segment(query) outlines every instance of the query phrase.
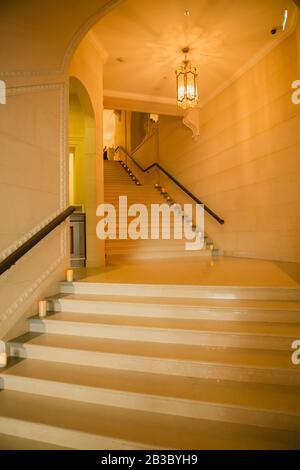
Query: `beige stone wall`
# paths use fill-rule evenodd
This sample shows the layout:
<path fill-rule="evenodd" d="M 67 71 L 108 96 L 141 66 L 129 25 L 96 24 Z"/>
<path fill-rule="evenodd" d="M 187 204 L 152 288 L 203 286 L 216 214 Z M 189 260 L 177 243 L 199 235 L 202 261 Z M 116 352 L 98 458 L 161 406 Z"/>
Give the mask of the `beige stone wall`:
<path fill-rule="evenodd" d="M 148 114 L 144 113 L 131 112 L 131 117 L 131 152 L 132 152 L 139 147 L 145 138 L 146 138 L 148 129 L 147 128 Z"/>
<path fill-rule="evenodd" d="M 9 253 L 13 251 L 43 225 L 49 218 L 65 208 L 67 187 L 64 143 L 65 139 L 66 86 L 62 79 L 61 83 L 37 85 L 31 83 L 23 87 L 8 86 L 7 103 L 0 107 L 0 140 L 1 146 L 0 169 L 0 194 L 2 202 L 0 229 L 0 259 L 4 259 Z M 31 315 L 35 310 L 37 300 L 41 294 L 41 288 L 45 293 L 55 277 L 57 282 L 62 276 L 68 261 L 68 241 L 66 224 L 64 224 L 43 242 L 36 247 L 9 271 L 0 277 L 0 301 L 1 305 L 0 322 L 0 335 L 4 336 L 28 308 Z"/>
<path fill-rule="evenodd" d="M 3 250 L 38 224 L 42 222 L 45 217 L 50 215 L 58 209 L 60 204 L 60 173 L 61 169 L 60 138 L 60 119 L 61 89 L 57 87 L 40 90 L 34 87 L 30 91 L 23 93 L 9 94 L 6 105 L 0 107 L 0 127 L 1 145 L 0 170 L 0 197 L 3 202 L 1 210 L 0 251 Z"/>
<path fill-rule="evenodd" d="M 116 147 L 120 145 L 127 149 L 131 153 L 135 151 L 141 144 L 146 137 L 147 133 L 146 123 L 148 114 L 143 113 L 139 112 L 127 111 L 123 110 L 118 112 L 116 120 L 115 139 Z"/>
<path fill-rule="evenodd" d="M 119 110 L 117 116 L 116 120 L 115 137 L 115 147 L 122 146 L 130 152 L 132 148 L 132 144 L 131 139 L 132 135 L 131 131 L 132 127 L 132 111 Z"/>
<path fill-rule="evenodd" d="M 0 259 L 4 258 L 44 224 L 51 216 L 65 208 L 68 203 L 68 189 L 67 158 L 68 152 L 67 129 L 68 103 L 68 65 L 76 46 L 90 27 L 117 2 L 105 0 L 92 0 L 82 3 L 67 0 L 54 7 L 52 2 L 39 2 L 29 0 L 25 2 L 7 2 L 0 7 L 1 13 L 0 41 L 1 47 L 0 79 L 5 81 L 7 89 L 7 103 L 0 106 L 0 193 L 2 205 L 0 227 Z M 68 240 L 68 224 L 64 224 L 21 260 L 8 272 L 0 277 L 0 340 L 27 328 L 24 319 L 35 312 L 37 300 L 58 289 L 58 282 L 64 275 L 64 270 L 68 264 L 69 253 Z M 99 81 L 102 89 L 100 69 Z M 101 99 L 99 112 L 101 117 Z"/>
<path fill-rule="evenodd" d="M 206 230 L 219 248 L 229 255 L 252 257 L 300 262 L 300 106 L 293 105 L 291 101 L 291 83 L 300 77 L 300 24 L 297 31 L 274 49 L 270 53 L 200 110 L 200 136 L 197 142 L 192 140 L 190 130 L 184 127 L 180 119 L 171 117 L 161 117 L 160 132 L 160 162 L 196 195 L 225 220 L 225 226 L 218 225 L 210 216 L 206 216 Z M 199 76 L 201 91 L 201 70 Z"/>

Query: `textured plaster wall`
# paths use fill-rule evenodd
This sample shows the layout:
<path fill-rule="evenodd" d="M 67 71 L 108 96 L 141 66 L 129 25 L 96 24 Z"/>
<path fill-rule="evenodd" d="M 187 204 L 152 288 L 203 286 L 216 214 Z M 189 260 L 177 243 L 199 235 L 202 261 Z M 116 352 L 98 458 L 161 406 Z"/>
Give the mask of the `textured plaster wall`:
<path fill-rule="evenodd" d="M 29 237 L 59 211 L 63 210 L 68 204 L 68 173 L 67 169 L 68 141 L 68 90 L 69 82 L 68 69 L 69 61 L 79 43 L 90 27 L 118 2 L 97 0 L 83 2 L 63 1 L 41 2 L 34 0 L 23 2 L 12 2 L 4 0 L 0 6 L 1 25 L 0 30 L 0 79 L 5 81 L 7 92 L 6 105 L 0 105 L 0 193 L 2 204 L 2 215 L 0 223 L 0 259 L 4 258 Z M 24 318 L 36 311 L 37 300 L 58 289 L 58 282 L 63 276 L 69 260 L 68 233 L 68 224 L 64 224 L 8 272 L 0 277 L 0 338 L 7 337 L 12 328 L 17 332 L 17 323 L 25 327 Z M 101 75 L 100 71 L 98 88 L 102 89 Z M 101 124 L 101 98 L 100 96 L 99 118 Z M 101 171 L 100 164 L 97 170 L 100 179 Z"/>
<path fill-rule="evenodd" d="M 206 229 L 218 248 L 229 255 L 300 262 L 300 106 L 293 105 L 291 99 L 291 83 L 300 77 L 300 24 L 295 32 L 200 110 L 200 136 L 197 142 L 192 140 L 190 130 L 184 127 L 181 119 L 173 117 L 161 117 L 159 146 L 161 163 L 168 169 L 189 189 L 225 220 L 225 226 L 218 225 L 210 216 L 206 216 Z M 201 85 L 201 73 L 199 79 Z"/>

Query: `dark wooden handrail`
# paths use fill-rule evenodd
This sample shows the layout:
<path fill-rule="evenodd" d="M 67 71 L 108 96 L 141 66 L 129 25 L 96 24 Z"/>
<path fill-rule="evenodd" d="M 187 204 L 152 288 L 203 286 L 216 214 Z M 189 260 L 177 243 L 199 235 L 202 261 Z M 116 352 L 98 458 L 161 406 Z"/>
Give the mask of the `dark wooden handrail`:
<path fill-rule="evenodd" d="M 118 151 L 120 149 L 126 154 L 143 173 L 148 172 L 152 169 L 156 167 L 161 171 L 172 181 L 184 192 L 192 199 L 198 204 L 203 205 L 205 211 L 213 217 L 219 224 L 223 225 L 226 222 L 220 217 L 205 204 L 191 192 L 171 174 L 159 164 L 155 162 L 146 168 L 143 168 L 123 146 L 119 146 L 114 150 Z"/>
<path fill-rule="evenodd" d="M 17 261 L 19 260 L 43 239 L 70 216 L 77 208 L 73 206 L 70 206 L 55 218 L 43 228 L 29 239 L 12 253 L 4 260 L 0 264 L 0 275 L 2 274 L 16 264 Z"/>

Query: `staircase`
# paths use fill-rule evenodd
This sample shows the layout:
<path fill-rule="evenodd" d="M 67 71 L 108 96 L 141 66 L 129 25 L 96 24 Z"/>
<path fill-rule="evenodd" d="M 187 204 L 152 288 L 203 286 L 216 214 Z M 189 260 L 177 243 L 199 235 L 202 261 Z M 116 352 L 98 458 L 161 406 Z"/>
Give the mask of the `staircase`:
<path fill-rule="evenodd" d="M 105 243 L 106 260 L 109 262 L 123 262 L 139 260 L 156 259 L 163 259 L 207 257 L 218 254 L 214 247 L 213 243 L 206 235 L 204 249 L 197 251 L 189 251 L 185 250 L 185 244 L 186 240 L 175 240 L 173 234 L 173 229 L 174 225 L 172 220 L 171 225 L 171 240 L 163 240 L 160 232 L 160 240 L 132 240 L 130 239 L 122 240 L 118 238 L 115 240 L 107 239 Z M 150 208 L 151 204 L 166 204 L 166 199 L 154 188 L 153 184 L 149 184 L 137 185 L 138 179 L 132 174 L 130 175 L 118 161 L 104 161 L 104 168 L 105 198 L 106 203 L 113 204 L 117 211 L 119 210 L 119 196 L 127 196 L 128 202 L 128 206 L 138 203 L 146 205 L 149 209 L 149 215 L 151 212 Z M 134 218 L 128 217 L 128 224 Z M 119 227 L 119 220 L 117 226 L 117 234 Z"/>
<path fill-rule="evenodd" d="M 119 283 L 91 282 L 84 281 L 60 284 L 60 294 L 48 300 L 52 310 L 44 320 L 34 315 L 28 322 L 29 332 L 8 342 L 9 363 L 7 368 L 1 371 L 0 416 L 0 444 L 14 438 L 22 448 L 48 448 L 101 449 L 300 449 L 300 368 L 291 363 L 291 343 L 300 337 L 300 294 L 297 288 L 283 289 L 130 284 Z"/>
<path fill-rule="evenodd" d="M 106 256 L 111 263 L 106 269 L 111 272 L 124 262 L 126 283 L 115 278 L 109 282 L 105 281 L 106 270 L 102 270 L 94 277 L 71 283 L 61 282 L 58 295 L 48 299 L 49 311 L 45 319 L 34 315 L 28 321 L 28 330 L 24 335 L 10 340 L 7 345 L 9 359 L 7 367 L 0 370 L 0 449 L 200 449 L 300 449 L 300 366 L 293 365 L 291 344 L 300 338 L 300 289 L 296 287 L 238 287 L 197 285 L 189 272 L 188 257 L 212 257 L 213 243 L 206 236 L 206 249 L 196 253 L 184 251 L 184 241 L 168 240 L 106 240 Z M 128 195 L 128 204 L 140 202 L 146 204 L 165 202 L 163 196 L 150 185 L 139 186 L 136 179 L 117 162 L 105 162 L 105 202 L 117 205 L 119 195 Z M 163 272 L 162 278 L 151 274 L 151 283 L 130 277 L 135 268 L 148 279 L 152 264 L 140 260 L 156 259 Z M 173 269 L 183 273 L 179 285 L 170 283 L 174 277 L 167 274 Z M 161 284 L 165 273 L 169 284 Z M 125 264 L 136 259 L 139 263 Z"/>

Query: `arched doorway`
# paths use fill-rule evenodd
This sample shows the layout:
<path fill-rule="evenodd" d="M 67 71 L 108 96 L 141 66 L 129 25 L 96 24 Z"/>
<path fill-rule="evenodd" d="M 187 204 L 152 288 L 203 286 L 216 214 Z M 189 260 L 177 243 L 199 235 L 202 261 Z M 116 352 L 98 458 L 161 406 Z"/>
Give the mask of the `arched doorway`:
<path fill-rule="evenodd" d="M 84 260 L 86 257 L 86 266 L 91 267 L 99 265 L 96 235 L 95 236 L 97 193 L 96 168 L 96 133 L 95 116 L 92 104 L 86 89 L 79 79 L 71 76 L 70 81 L 69 112 L 69 200 L 70 204 L 77 206 L 77 211 L 74 217 L 74 223 L 71 224 L 71 250 L 73 266 L 76 267 L 85 265 Z M 83 232 L 82 221 L 85 217 L 86 228 Z"/>

